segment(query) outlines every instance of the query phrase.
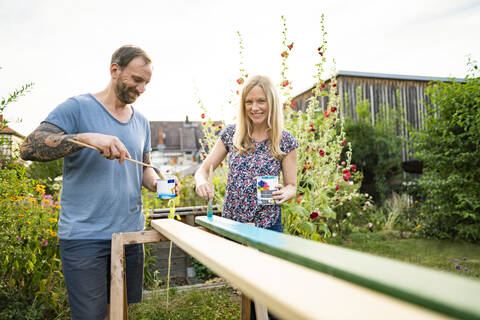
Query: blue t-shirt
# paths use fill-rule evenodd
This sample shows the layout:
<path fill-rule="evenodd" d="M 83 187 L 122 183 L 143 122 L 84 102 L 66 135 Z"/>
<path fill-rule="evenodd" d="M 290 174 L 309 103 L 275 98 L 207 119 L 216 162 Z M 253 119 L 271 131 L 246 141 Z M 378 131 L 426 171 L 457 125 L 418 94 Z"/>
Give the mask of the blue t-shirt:
<path fill-rule="evenodd" d="M 145 220 L 142 210 L 141 192 L 143 175 L 143 166 L 127 161 L 119 164 L 118 160 L 109 160 L 101 157 L 99 152 L 90 148 L 85 148 L 79 151 L 64 157 L 63 178 L 63 185 L 61 193 L 61 205 L 58 238 L 63 239 L 111 239 L 112 233 L 140 231 L 144 229 Z M 68 99 L 52 111 L 44 121 L 53 124 L 69 134 L 92 132 L 115 136 L 121 140 L 129 152 L 132 159 L 143 161 L 143 153 L 151 151 L 149 123 L 146 118 L 132 108 L 133 114 L 128 123 L 123 123 L 114 118 L 91 94 L 85 94 Z"/>

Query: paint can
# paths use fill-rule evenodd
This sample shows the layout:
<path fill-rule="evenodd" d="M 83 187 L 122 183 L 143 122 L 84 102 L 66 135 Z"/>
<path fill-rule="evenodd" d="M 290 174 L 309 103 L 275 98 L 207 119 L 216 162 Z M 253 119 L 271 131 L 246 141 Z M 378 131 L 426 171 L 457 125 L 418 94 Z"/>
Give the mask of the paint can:
<path fill-rule="evenodd" d="M 160 199 L 171 199 L 176 197 L 175 188 L 175 180 L 173 179 L 157 179 L 157 197 Z"/>
<path fill-rule="evenodd" d="M 277 191 L 277 189 L 275 188 L 279 181 L 278 176 L 256 176 L 257 188 L 257 200 L 259 204 L 264 205 L 274 205 L 275 201 L 273 198 L 272 192 Z"/>

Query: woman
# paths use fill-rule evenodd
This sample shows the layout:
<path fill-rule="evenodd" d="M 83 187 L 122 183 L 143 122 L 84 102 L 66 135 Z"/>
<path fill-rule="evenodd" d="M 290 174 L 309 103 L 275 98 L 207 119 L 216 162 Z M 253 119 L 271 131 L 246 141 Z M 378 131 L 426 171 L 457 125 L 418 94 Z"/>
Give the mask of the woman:
<path fill-rule="evenodd" d="M 296 196 L 296 167 L 298 143 L 290 133 L 283 129 L 283 113 L 276 90 L 270 79 L 265 76 L 257 75 L 249 79 L 242 90 L 240 107 L 237 125 L 229 125 L 220 133 L 220 137 L 213 149 L 195 174 L 196 191 L 199 196 L 206 200 L 212 200 L 215 192 L 207 182 L 210 165 L 215 169 L 229 153 L 229 170 L 222 216 L 239 222 L 256 224 L 255 226 L 277 231 L 283 232 L 281 220 L 281 204 Z M 277 190 L 272 193 L 275 203 L 271 205 L 264 205 L 257 200 L 257 177 L 264 176 L 280 176 L 281 171 L 283 176 L 283 183 L 275 186 Z"/>

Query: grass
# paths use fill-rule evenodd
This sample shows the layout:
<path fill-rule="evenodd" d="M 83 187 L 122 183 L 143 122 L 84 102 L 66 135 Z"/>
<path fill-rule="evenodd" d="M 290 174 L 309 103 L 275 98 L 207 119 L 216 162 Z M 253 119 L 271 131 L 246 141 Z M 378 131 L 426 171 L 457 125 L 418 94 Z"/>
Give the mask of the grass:
<path fill-rule="evenodd" d="M 178 292 L 174 289 L 170 289 L 169 302 L 169 308 L 166 307 L 166 293 L 158 294 L 154 294 L 151 299 L 144 299 L 142 303 L 133 305 L 129 308 L 128 319 L 133 320 L 164 320 L 180 320 L 189 319 L 193 320 L 236 319 L 240 319 L 240 306 L 241 298 L 230 289 L 226 288 L 211 290 L 194 290 L 182 292 Z"/>
<path fill-rule="evenodd" d="M 397 232 L 379 232 L 375 233 L 355 233 L 350 235 L 348 239 L 341 244 L 336 244 L 344 247 L 385 257 L 399 260 L 463 276 L 480 279 L 480 245 L 466 242 L 446 240 L 423 239 L 417 238 L 401 239 Z M 461 265 L 461 270 L 457 269 L 455 265 Z"/>

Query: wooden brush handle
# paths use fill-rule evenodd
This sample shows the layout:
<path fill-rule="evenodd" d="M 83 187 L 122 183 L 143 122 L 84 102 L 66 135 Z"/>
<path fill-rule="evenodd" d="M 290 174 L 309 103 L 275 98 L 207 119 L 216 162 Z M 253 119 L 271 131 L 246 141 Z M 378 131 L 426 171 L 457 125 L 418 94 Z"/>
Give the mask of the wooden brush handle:
<path fill-rule="evenodd" d="M 158 170 L 155 170 L 161 179 L 165 179 L 165 176 L 160 172 L 158 168 L 156 168 L 150 164 L 144 163 L 130 158 L 126 158 L 124 159 L 141 165 L 146 167 L 150 167 Z M 67 139 L 68 141 L 76 144 L 81 146 L 96 150 L 100 152 L 102 152 L 103 151 L 99 148 L 95 146 L 85 143 L 75 140 L 71 139 Z"/>

